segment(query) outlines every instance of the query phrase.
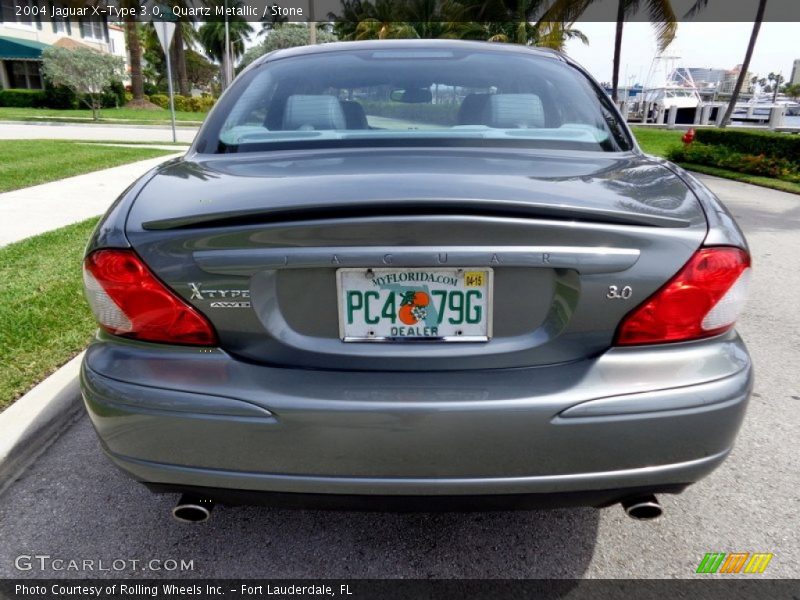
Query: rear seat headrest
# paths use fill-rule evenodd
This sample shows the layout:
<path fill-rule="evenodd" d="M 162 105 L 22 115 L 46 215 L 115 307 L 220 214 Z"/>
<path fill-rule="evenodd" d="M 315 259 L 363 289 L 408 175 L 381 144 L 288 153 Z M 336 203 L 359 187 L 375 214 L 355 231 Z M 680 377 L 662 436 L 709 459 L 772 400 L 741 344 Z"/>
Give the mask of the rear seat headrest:
<path fill-rule="evenodd" d="M 341 101 L 340 103 L 344 114 L 347 127 L 348 130 L 356 130 L 369 129 L 368 121 L 365 110 L 359 102 L 355 101 Z"/>
<path fill-rule="evenodd" d="M 282 129 L 287 130 L 307 129 L 320 130 L 346 130 L 346 122 L 344 114 L 338 99 L 330 95 L 291 95 L 287 99 L 283 117 Z"/>
<path fill-rule="evenodd" d="M 484 123 L 490 127 L 507 129 L 518 128 L 540 128 L 545 126 L 544 110 L 540 97 L 535 94 L 492 94 L 489 98 L 484 119 Z"/>
<path fill-rule="evenodd" d="M 459 125 L 481 125 L 485 124 L 484 117 L 490 94 L 485 93 L 473 93 L 467 95 L 463 100 L 459 108 L 457 120 Z"/>

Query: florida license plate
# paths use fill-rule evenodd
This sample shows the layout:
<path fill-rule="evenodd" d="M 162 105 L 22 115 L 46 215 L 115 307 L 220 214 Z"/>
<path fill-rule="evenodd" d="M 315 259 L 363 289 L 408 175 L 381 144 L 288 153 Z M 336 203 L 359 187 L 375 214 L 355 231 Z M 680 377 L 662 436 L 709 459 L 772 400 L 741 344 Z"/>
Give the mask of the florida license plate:
<path fill-rule="evenodd" d="M 337 270 L 340 336 L 344 342 L 387 341 L 475 342 L 490 340 L 492 333 L 492 307 L 493 271 L 489 268 L 438 268 L 434 269 L 414 268 L 344 268 Z"/>

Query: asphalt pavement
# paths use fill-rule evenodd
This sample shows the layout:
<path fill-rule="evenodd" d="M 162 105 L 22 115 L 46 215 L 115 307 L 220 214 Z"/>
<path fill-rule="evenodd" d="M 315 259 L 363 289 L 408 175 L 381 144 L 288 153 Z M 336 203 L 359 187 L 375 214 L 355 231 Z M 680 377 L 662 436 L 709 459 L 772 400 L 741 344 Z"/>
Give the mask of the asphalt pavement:
<path fill-rule="evenodd" d="M 728 205 L 749 236 L 755 269 L 749 304 L 738 328 L 753 354 L 758 379 L 749 411 L 732 455 L 718 471 L 678 496 L 662 496 L 665 515 L 652 523 L 629 520 L 618 506 L 602 510 L 578 509 L 499 513 L 372 513 L 278 510 L 261 507 L 217 507 L 208 523 L 193 525 L 176 523 L 169 514 L 177 496 L 155 496 L 117 471 L 103 455 L 86 417 L 69 429 L 0 499 L 0 577 L 70 577 L 115 576 L 380 578 L 388 577 L 485 578 L 692 578 L 705 552 L 769 552 L 775 555 L 763 577 L 796 577 L 800 557 L 800 471 L 797 460 L 800 435 L 800 278 L 800 197 L 714 178 L 702 177 Z M 50 568 L 19 571 L 17 556 L 35 554 L 65 559 L 104 561 L 127 561 L 120 571 L 55 571 Z M 143 566 L 174 565 L 168 560 L 192 561 L 190 571 L 142 571 Z"/>

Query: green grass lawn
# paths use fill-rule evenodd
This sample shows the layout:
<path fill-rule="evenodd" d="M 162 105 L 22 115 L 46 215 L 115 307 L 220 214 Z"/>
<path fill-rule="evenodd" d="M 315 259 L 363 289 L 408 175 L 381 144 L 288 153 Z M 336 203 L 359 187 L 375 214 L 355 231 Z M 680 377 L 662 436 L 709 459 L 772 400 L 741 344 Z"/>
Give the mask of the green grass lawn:
<path fill-rule="evenodd" d="M 684 131 L 660 129 L 641 127 L 632 127 L 632 130 L 639 144 L 644 152 L 657 156 L 666 158 L 667 153 L 670 147 L 674 146 L 678 146 L 682 144 L 681 138 L 684 134 Z"/>
<path fill-rule="evenodd" d="M 21 188 L 132 162 L 167 155 L 169 151 L 147 148 L 128 148 L 94 145 L 90 143 L 59 140 L 0 140 L 0 192 Z"/>
<path fill-rule="evenodd" d="M 32 108 L 0 107 L 0 120 L 33 121 L 51 120 L 73 122 L 92 121 L 91 109 L 48 109 Z M 171 124 L 170 112 L 166 109 L 150 110 L 140 110 L 124 108 L 100 109 L 100 121 L 107 123 L 133 121 L 140 124 Z M 176 122 L 186 125 L 196 126 L 204 120 L 207 113 L 187 112 L 176 111 Z"/>
<path fill-rule="evenodd" d="M 99 218 L 92 219 L 0 248 L 0 279 L 3 283 L 0 295 L 0 411 L 83 349 L 97 326 L 83 297 L 82 285 L 81 260 L 86 242 Z"/>

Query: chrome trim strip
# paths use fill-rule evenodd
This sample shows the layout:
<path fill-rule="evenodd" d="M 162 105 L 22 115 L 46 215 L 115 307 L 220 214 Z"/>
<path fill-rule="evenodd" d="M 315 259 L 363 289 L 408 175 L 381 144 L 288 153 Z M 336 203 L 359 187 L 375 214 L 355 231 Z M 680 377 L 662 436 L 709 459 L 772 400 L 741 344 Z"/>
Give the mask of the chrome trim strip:
<path fill-rule="evenodd" d="M 572 269 L 585 274 L 623 272 L 639 260 L 640 250 L 632 248 L 562 246 L 502 246 L 498 247 L 466 246 L 417 246 L 410 249 L 386 246 L 364 247 L 339 247 L 288 249 L 282 248 L 209 250 L 195 251 L 193 255 L 199 267 L 209 273 L 226 275 L 249 276 L 261 270 L 273 269 L 367 267 L 533 267 Z"/>

